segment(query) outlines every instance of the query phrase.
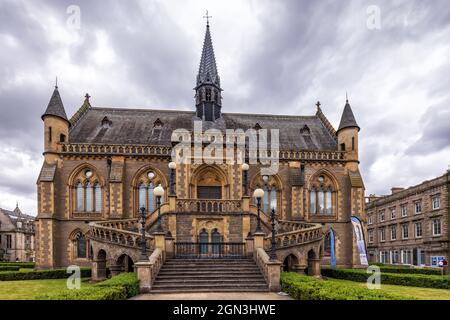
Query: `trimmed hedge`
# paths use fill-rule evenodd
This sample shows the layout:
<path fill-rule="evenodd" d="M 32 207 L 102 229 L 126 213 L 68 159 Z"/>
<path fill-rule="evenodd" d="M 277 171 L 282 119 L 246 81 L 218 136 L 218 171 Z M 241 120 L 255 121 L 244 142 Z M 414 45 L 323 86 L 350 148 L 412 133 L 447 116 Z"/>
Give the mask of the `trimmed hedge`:
<path fill-rule="evenodd" d="M 414 274 L 439 275 L 441 275 L 441 270 L 436 268 L 426 267 L 413 267 L 405 265 L 388 265 L 380 263 L 374 263 L 371 265 L 375 265 L 380 267 L 380 271 L 382 272 L 391 273 Z"/>
<path fill-rule="evenodd" d="M 26 272 L 14 271 L 10 271 L 0 272 L 0 281 L 28 280 L 51 279 L 58 279 L 67 278 L 71 275 L 67 273 L 66 269 L 55 269 L 51 270 L 42 270 Z M 91 268 L 81 268 L 81 277 L 91 277 Z"/>
<path fill-rule="evenodd" d="M 371 290 L 366 288 L 334 282 L 328 280 L 318 279 L 296 273 L 281 273 L 281 280 L 282 290 L 295 299 L 300 300 L 409 300 L 414 299 L 413 297 L 403 296 L 386 293 L 379 290 Z"/>
<path fill-rule="evenodd" d="M 20 269 L 20 267 L 18 266 L 1 266 L 0 264 L 0 272 L 7 271 L 19 271 Z"/>
<path fill-rule="evenodd" d="M 381 272 L 381 284 L 389 284 L 406 286 L 431 288 L 442 289 L 450 289 L 450 276 L 427 275 L 419 274 L 400 274 Z M 322 269 L 322 276 L 359 282 L 367 282 L 368 277 L 373 273 L 369 274 L 364 270 L 344 269 Z"/>
<path fill-rule="evenodd" d="M 122 273 L 105 281 L 96 284 L 90 287 L 82 288 L 78 290 L 72 290 L 66 289 L 58 293 L 38 296 L 34 299 L 41 300 L 125 300 L 139 294 L 139 281 L 135 273 Z"/>
<path fill-rule="evenodd" d="M 13 266 L 21 268 L 31 268 L 31 269 L 35 267 L 35 263 L 31 262 L 0 262 L 0 267 L 7 266 Z"/>

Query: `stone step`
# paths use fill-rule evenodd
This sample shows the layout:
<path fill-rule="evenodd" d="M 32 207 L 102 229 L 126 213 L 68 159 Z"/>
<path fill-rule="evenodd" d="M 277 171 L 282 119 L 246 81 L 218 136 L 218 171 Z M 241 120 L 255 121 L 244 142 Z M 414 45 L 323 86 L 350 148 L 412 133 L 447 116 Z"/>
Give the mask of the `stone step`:
<path fill-rule="evenodd" d="M 228 270 L 198 270 L 194 269 L 190 270 L 173 270 L 161 269 L 158 275 L 168 274 L 172 275 L 181 274 L 203 275 L 204 274 L 215 274 L 213 275 L 221 274 L 225 275 L 226 274 L 231 275 L 242 274 L 249 275 L 256 274 L 260 274 L 259 270 L 232 270 L 234 269 Z"/>
<path fill-rule="evenodd" d="M 268 292 L 267 288 L 228 288 L 221 287 L 219 288 L 210 288 L 212 289 L 204 288 L 199 289 L 193 288 L 179 288 L 157 289 L 152 289 L 150 293 L 150 294 L 169 293 L 185 293 L 208 292 Z"/>
<path fill-rule="evenodd" d="M 242 267 L 230 268 L 222 267 L 213 266 L 209 267 L 195 267 L 187 268 L 167 267 L 163 267 L 162 266 L 161 271 L 199 271 L 208 272 L 215 271 L 226 272 L 231 270 L 236 271 L 244 271 L 259 272 L 259 269 L 256 267 Z"/>
<path fill-rule="evenodd" d="M 197 280 L 206 279 L 211 279 L 213 280 L 218 278 L 227 279 L 234 279 L 238 281 L 241 281 L 241 279 L 248 279 L 257 280 L 261 279 L 265 280 L 263 276 L 259 274 L 238 274 L 234 274 L 195 274 L 194 278 L 193 275 L 189 274 L 158 274 L 157 280 L 170 279 L 181 279 L 179 280 L 188 279 L 199 279 Z"/>
<path fill-rule="evenodd" d="M 266 289 L 268 288 L 266 283 L 247 284 L 241 283 L 231 283 L 227 284 L 219 283 L 201 283 L 193 284 L 175 283 L 171 283 L 157 284 L 156 282 L 153 286 L 154 289 L 167 289 L 172 288 L 172 289 L 176 288 L 199 289 L 204 289 L 231 288 L 259 288 Z"/>
<path fill-rule="evenodd" d="M 261 284 L 266 285 L 265 279 L 250 279 L 246 280 L 238 279 L 229 279 L 217 278 L 215 279 L 161 279 L 155 280 L 154 285 L 159 285 L 172 284 L 176 285 L 181 284 L 186 285 L 190 285 L 194 286 L 198 284 L 205 284 L 210 285 L 217 284 L 232 285 L 236 284 L 247 285 L 251 286 L 257 284 Z"/>
<path fill-rule="evenodd" d="M 196 261 L 188 262 L 184 262 L 166 261 L 164 265 L 185 266 L 189 266 L 193 265 L 198 266 L 198 265 L 203 266 L 209 266 L 213 265 L 220 266 L 231 266 L 250 265 L 255 265 L 255 263 L 253 262 L 248 261 L 236 262 L 222 263 L 224 262 L 194 262 Z"/>

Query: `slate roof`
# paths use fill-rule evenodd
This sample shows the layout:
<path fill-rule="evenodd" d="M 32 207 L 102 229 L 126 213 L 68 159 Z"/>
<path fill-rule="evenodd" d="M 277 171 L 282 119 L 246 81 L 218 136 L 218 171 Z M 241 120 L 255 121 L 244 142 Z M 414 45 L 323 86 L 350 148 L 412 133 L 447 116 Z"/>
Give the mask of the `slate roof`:
<path fill-rule="evenodd" d="M 220 88 L 220 78 L 218 74 L 215 57 L 214 51 L 212 43 L 209 24 L 207 24 L 202 53 L 199 69 L 197 77 L 197 86 L 204 84 L 213 84 Z"/>
<path fill-rule="evenodd" d="M 45 162 L 44 162 L 41 169 L 38 180 L 38 182 L 44 181 L 47 182 L 52 182 L 54 179 L 55 174 L 56 170 L 56 164 L 48 164 Z"/>
<path fill-rule="evenodd" d="M 345 128 L 350 128 L 354 127 L 358 128 L 358 131 L 360 129 L 357 123 L 348 100 L 347 99 L 344 109 L 339 126 L 338 131 Z"/>
<path fill-rule="evenodd" d="M 357 171 L 349 171 L 349 175 L 350 181 L 352 187 L 363 188 L 364 188 L 364 186 L 362 178 L 360 173 L 358 169 Z"/>
<path fill-rule="evenodd" d="M 171 146 L 171 134 L 174 129 L 183 128 L 192 131 L 193 127 L 193 120 L 198 120 L 193 111 L 106 108 L 90 107 L 79 121 L 71 128 L 69 141 L 73 143 L 125 144 L 164 145 Z M 251 114 L 224 113 L 217 123 L 204 122 L 203 129 L 216 125 L 221 129 L 241 129 L 246 130 L 254 127 L 257 122 L 263 129 L 279 129 L 280 149 L 285 150 L 337 150 L 336 139 L 317 116 L 298 116 Z M 301 134 L 300 130 L 306 125 L 309 129 L 309 134 Z M 102 125 L 106 116 L 109 126 Z M 162 126 L 156 125 L 158 119 L 162 122 Z"/>
<path fill-rule="evenodd" d="M 65 111 L 63 103 L 58 90 L 58 89 L 57 85 L 54 90 L 46 110 L 42 116 L 42 119 L 46 116 L 50 115 L 59 117 L 69 122 Z"/>

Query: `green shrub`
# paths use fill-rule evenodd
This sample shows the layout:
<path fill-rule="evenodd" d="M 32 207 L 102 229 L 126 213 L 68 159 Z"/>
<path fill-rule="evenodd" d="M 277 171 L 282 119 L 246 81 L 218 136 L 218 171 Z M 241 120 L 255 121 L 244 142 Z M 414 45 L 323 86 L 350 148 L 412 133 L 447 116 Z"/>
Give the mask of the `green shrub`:
<path fill-rule="evenodd" d="M 337 283 L 329 280 L 318 279 L 295 273 L 282 273 L 281 278 L 282 290 L 295 299 L 300 300 L 396 300 L 413 299 L 415 298 L 386 293 L 378 290 L 369 290 L 369 289 L 341 283 Z"/>
<path fill-rule="evenodd" d="M 380 267 L 380 271 L 382 272 L 391 273 L 396 273 L 417 274 L 437 275 L 441 275 L 441 270 L 437 268 L 425 267 L 414 267 L 407 265 L 390 265 L 379 263 L 371 263 L 371 265 L 375 265 Z"/>
<path fill-rule="evenodd" d="M 35 263 L 31 262 L 0 262 L 0 267 L 7 266 L 17 266 L 20 268 L 28 268 L 32 269 L 35 267 Z"/>
<path fill-rule="evenodd" d="M 1 266 L 0 264 L 0 272 L 7 271 L 19 271 L 20 269 L 20 267 L 18 266 Z"/>
<path fill-rule="evenodd" d="M 421 274 L 401 274 L 381 272 L 381 284 L 388 284 L 417 287 L 423 287 L 441 289 L 450 289 L 450 276 L 427 275 Z M 322 275 L 328 277 L 348 280 L 360 282 L 366 282 L 368 278 L 371 274 L 367 274 L 365 270 L 344 269 L 322 269 Z"/>
<path fill-rule="evenodd" d="M 43 300 L 122 300 L 127 299 L 136 295 L 139 293 L 139 281 L 135 273 L 122 273 L 107 280 L 96 284 L 90 287 L 82 288 L 78 290 L 71 290 L 67 289 L 55 294 L 49 294 L 38 296 L 34 299 Z"/>
<path fill-rule="evenodd" d="M 0 281 L 28 280 L 51 279 L 57 279 L 68 278 L 70 274 L 67 273 L 66 269 L 55 269 L 51 270 L 42 270 L 26 272 L 14 271 L 8 271 L 0 272 Z M 91 273 L 91 268 L 81 268 L 81 277 L 90 277 Z"/>

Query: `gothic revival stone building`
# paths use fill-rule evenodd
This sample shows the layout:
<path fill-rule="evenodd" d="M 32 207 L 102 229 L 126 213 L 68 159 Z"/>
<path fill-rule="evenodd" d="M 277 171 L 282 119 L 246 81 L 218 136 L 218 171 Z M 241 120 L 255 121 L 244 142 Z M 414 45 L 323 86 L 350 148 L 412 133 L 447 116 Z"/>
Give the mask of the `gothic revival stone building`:
<path fill-rule="evenodd" d="M 92 107 L 88 94 L 79 110 L 69 119 L 66 114 L 57 86 L 42 117 L 44 124 L 44 163 L 38 180 L 37 265 L 42 268 L 62 267 L 71 264 L 88 265 L 93 261 L 104 266 L 125 268 L 139 259 L 139 208 L 144 207 L 148 213 L 146 218 L 147 242 L 150 253 L 156 244 L 152 235 L 155 230 L 157 218 L 155 187 L 161 185 L 166 191 L 161 201 L 161 224 L 167 238 L 171 240 L 175 257 L 183 250 L 182 245 L 205 243 L 233 244 L 249 251 L 247 242 L 254 235 L 257 224 L 257 207 L 252 194 L 257 187 L 263 188 L 261 223 L 265 235 L 264 246 L 269 251 L 271 230 L 269 214 L 272 208 L 277 213 L 276 253 L 278 259 L 284 263 L 286 269 L 311 270 L 314 263 L 333 264 L 350 267 L 361 264 L 351 217 L 364 224 L 364 187 L 359 170 L 358 141 L 359 128 L 347 99 L 338 130 L 333 128 L 317 103 L 317 114 L 305 116 L 225 113 L 222 107 L 222 89 L 212 44 L 209 24 L 207 27 L 195 89 L 195 111 L 187 111 Z M 279 151 L 265 154 L 279 160 L 279 169 L 266 177 L 261 176 L 262 163 L 250 163 L 249 170 L 242 163 L 226 162 L 212 164 L 193 162 L 177 163 L 172 173 L 168 166 L 175 143 L 171 140 L 174 130 L 182 128 L 193 134 L 195 122 L 202 124 L 203 130 L 216 129 L 225 134 L 225 129 L 253 130 L 261 139 L 263 130 L 279 129 Z M 251 150 L 245 147 L 244 158 L 248 163 Z M 204 151 L 208 147 L 203 140 L 200 144 Z M 216 248 L 200 247 L 201 252 Z"/>
<path fill-rule="evenodd" d="M 8 261 L 13 262 L 17 261 L 24 262 L 29 262 L 34 261 L 35 256 L 34 245 L 34 221 L 35 217 L 29 215 L 23 214 L 17 205 L 15 209 L 12 211 L 0 208 L 0 261 Z"/>

